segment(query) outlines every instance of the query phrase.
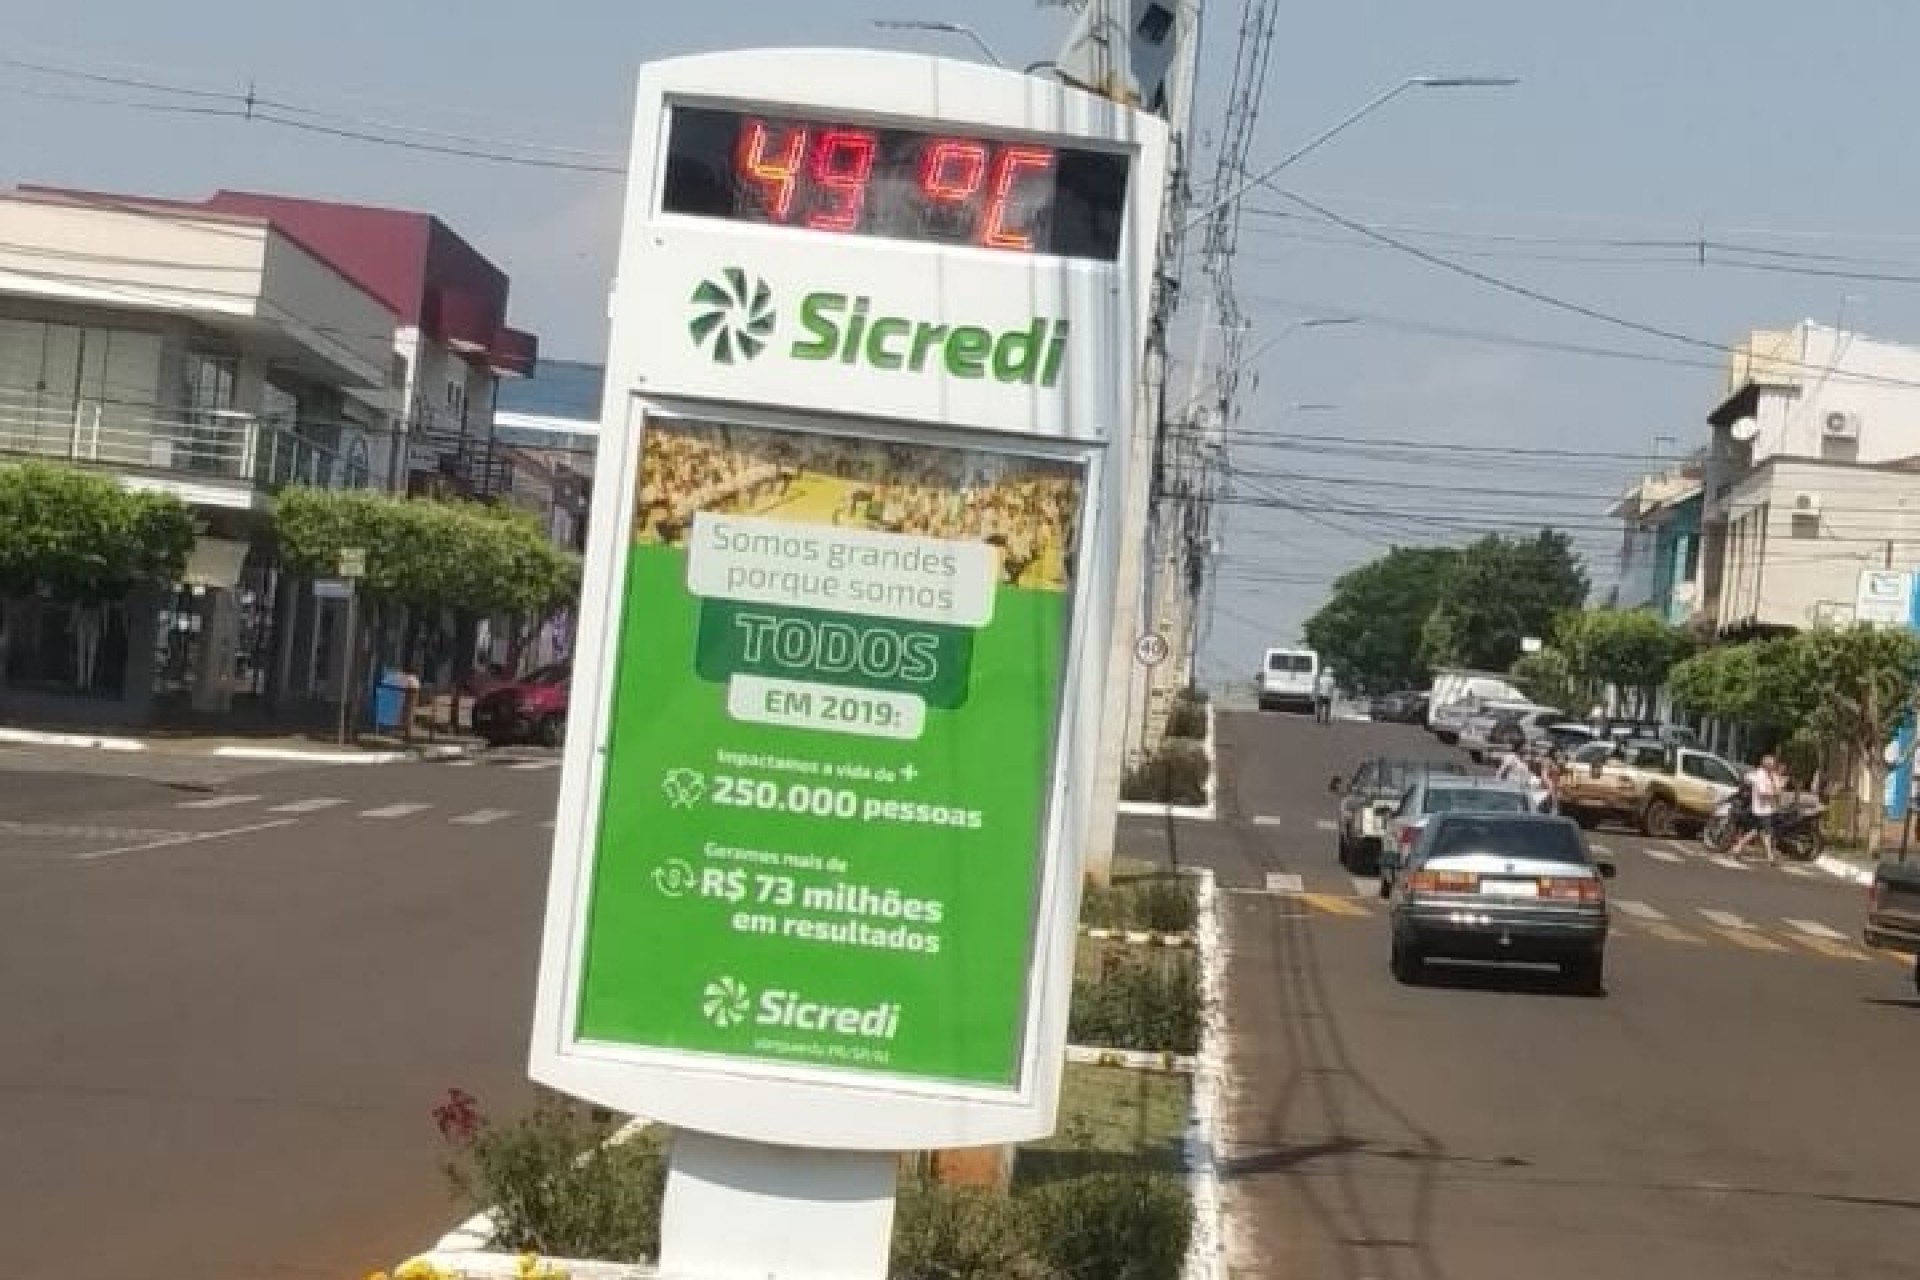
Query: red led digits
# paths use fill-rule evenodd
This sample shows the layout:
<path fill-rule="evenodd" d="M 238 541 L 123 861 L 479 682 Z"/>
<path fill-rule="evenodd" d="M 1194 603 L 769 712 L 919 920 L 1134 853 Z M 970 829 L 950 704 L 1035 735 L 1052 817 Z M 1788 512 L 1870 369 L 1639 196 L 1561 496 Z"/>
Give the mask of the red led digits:
<path fill-rule="evenodd" d="M 785 222 L 792 208 L 801 164 L 808 141 L 808 130 L 803 127 L 785 127 L 784 132 L 769 128 L 763 121 L 749 120 L 740 135 L 736 158 L 737 172 L 761 187 L 768 211 L 775 221 Z M 769 155 L 769 143 L 776 135 L 780 139 Z"/>
<path fill-rule="evenodd" d="M 1008 210 L 1017 200 L 1016 185 L 1029 175 L 1037 176 L 1051 173 L 1055 162 L 1054 152 L 1048 148 L 1009 145 L 1000 152 L 994 167 L 993 195 L 981 240 L 982 244 L 991 247 L 1031 251 L 1034 247 L 1031 235 L 1008 227 Z"/>
<path fill-rule="evenodd" d="M 876 139 L 871 132 L 839 129 L 822 133 L 815 144 L 810 161 L 810 175 L 817 189 L 818 206 L 806 219 L 806 226 L 822 230 L 851 231 L 856 225 L 863 207 L 875 157 Z"/>
<path fill-rule="evenodd" d="M 919 187 L 929 199 L 946 204 L 963 204 L 971 201 L 979 192 L 985 180 L 987 168 L 987 148 L 979 143 L 951 140 L 941 140 L 932 143 L 923 150 L 919 173 Z"/>

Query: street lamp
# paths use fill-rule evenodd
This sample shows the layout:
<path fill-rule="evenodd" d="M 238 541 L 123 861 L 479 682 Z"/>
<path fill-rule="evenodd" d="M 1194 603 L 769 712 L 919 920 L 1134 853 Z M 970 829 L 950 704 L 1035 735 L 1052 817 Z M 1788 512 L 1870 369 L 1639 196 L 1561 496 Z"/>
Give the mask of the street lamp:
<path fill-rule="evenodd" d="M 1516 77 L 1466 75 L 1424 75 L 1410 77 L 1376 95 L 1351 113 L 1298 147 L 1277 163 L 1241 184 L 1228 195 L 1216 198 L 1209 206 L 1190 218 L 1183 231 L 1190 232 L 1224 208 L 1238 201 L 1254 188 L 1265 185 L 1276 175 L 1403 94 L 1413 89 L 1465 89 L 1510 87 L 1520 83 Z"/>
<path fill-rule="evenodd" d="M 971 41 L 995 67 L 1002 67 L 1006 65 L 993 49 L 974 28 L 957 22 L 927 19 L 871 19 L 871 24 L 876 28 L 890 30 L 928 32 L 957 35 Z"/>

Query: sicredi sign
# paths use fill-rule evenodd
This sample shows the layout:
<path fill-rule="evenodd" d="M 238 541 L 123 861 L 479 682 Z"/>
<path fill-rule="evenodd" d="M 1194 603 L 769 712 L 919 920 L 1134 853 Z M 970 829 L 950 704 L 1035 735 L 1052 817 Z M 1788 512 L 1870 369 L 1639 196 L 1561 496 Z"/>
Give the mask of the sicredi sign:
<path fill-rule="evenodd" d="M 760 1142 L 875 1150 L 1017 1141 L 1051 1131 L 1072 981 L 1075 904 L 1115 582 L 1126 451 L 1112 448 L 1133 418 L 1167 155 L 1160 121 L 1042 79 L 914 54 L 774 50 L 675 60 L 643 71 L 611 334 L 607 388 L 532 1049 L 536 1080 L 689 1130 Z"/>

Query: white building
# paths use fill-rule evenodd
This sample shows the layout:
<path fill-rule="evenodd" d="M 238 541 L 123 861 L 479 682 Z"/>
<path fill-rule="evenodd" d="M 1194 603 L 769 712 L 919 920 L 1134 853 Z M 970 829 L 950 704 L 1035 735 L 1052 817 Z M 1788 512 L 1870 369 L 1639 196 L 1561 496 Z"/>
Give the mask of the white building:
<path fill-rule="evenodd" d="M 187 205 L 59 192 L 0 192 L 0 460 L 40 458 L 101 469 L 129 487 L 171 492 L 191 505 L 203 528 L 185 580 L 172 590 L 138 590 L 97 616 L 69 601 L 30 599 L 4 602 L 4 652 L 0 654 L 0 711 L 38 719 L 144 723 L 166 713 L 224 715 L 238 699 L 262 702 L 281 694 L 323 692 L 333 659 L 328 609 L 283 585 L 261 536 L 273 492 L 289 481 L 335 488 L 381 483 L 371 461 L 392 434 L 387 394 L 396 317 L 382 302 L 268 220 Z M 100 660 L 78 660 L 82 631 Z"/>

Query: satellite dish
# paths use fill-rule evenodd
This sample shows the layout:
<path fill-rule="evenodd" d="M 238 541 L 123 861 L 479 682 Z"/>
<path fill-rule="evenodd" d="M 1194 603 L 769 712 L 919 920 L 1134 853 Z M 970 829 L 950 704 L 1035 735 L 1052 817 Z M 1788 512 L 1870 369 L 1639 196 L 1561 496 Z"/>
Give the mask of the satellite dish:
<path fill-rule="evenodd" d="M 1744 417 L 1735 421 L 1730 428 L 1730 435 L 1736 442 L 1745 443 L 1752 441 L 1759 432 L 1759 423 L 1755 417 Z"/>

